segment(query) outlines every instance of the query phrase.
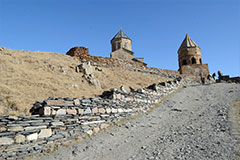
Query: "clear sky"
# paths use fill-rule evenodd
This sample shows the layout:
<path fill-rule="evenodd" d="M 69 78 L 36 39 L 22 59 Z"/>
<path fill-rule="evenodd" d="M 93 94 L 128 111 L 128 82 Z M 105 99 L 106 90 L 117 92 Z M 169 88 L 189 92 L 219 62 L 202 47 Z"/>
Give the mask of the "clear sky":
<path fill-rule="evenodd" d="M 111 50 L 110 41 L 119 30 L 121 25 L 123 30 L 132 40 L 132 49 L 135 53 L 135 57 L 144 57 L 148 66 L 165 69 L 178 70 L 178 58 L 177 51 L 187 33 L 201 48 L 203 63 L 209 63 L 210 73 L 220 70 L 225 74 L 236 76 L 240 76 L 240 0 L 0 0 L 0 46 L 12 49 L 36 51 L 45 51 L 65 53 L 72 47 L 77 46 L 83 46 L 89 48 L 91 55 L 109 57 Z"/>

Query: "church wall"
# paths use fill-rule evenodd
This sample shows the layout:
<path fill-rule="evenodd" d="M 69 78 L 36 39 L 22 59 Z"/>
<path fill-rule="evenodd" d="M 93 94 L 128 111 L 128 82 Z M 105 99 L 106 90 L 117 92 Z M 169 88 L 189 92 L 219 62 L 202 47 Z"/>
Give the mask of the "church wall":
<path fill-rule="evenodd" d="M 181 66 L 180 71 L 179 69 L 180 73 L 180 74 L 193 75 L 201 77 L 200 76 L 200 74 L 205 77 L 207 77 L 209 75 L 209 71 L 208 64 L 195 64 L 191 65 L 187 65 Z"/>
<path fill-rule="evenodd" d="M 117 50 L 111 53 L 111 58 L 121 59 L 126 60 L 132 60 L 133 59 L 133 55 L 128 52 L 121 49 L 120 49 L 118 50 Z"/>

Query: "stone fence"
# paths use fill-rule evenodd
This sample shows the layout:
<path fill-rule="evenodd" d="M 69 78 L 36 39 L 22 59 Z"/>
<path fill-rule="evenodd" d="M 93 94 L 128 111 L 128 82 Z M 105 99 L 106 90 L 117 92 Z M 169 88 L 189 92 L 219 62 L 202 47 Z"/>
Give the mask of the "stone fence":
<path fill-rule="evenodd" d="M 101 96 L 90 98 L 56 98 L 50 97 L 46 100 L 36 102 L 31 110 L 33 116 L 0 116 L 0 159 L 12 159 L 21 158 L 27 156 L 36 155 L 43 152 L 48 152 L 52 146 L 63 145 L 84 137 L 93 135 L 104 129 L 122 120 L 147 111 L 160 102 L 162 98 L 175 90 L 185 83 L 179 76 L 175 80 L 157 84 L 154 84 L 146 88 L 134 90 L 128 92 L 122 87 L 119 89 L 113 89 L 109 91 L 105 91 Z"/>

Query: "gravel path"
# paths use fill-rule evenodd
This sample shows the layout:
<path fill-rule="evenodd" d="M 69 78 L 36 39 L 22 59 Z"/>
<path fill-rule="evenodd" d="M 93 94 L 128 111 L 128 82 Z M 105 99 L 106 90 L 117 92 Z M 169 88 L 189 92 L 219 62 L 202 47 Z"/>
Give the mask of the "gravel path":
<path fill-rule="evenodd" d="M 94 137 L 89 138 L 79 143 L 72 144 L 68 147 L 64 147 L 56 152 L 41 158 L 42 160 L 57 159 L 68 160 L 66 159 L 87 160 L 127 160 L 162 159 L 166 160 L 170 159 L 195 159 L 193 160 L 214 159 L 218 160 L 225 159 L 240 159 L 240 145 L 238 142 L 237 136 L 232 134 L 232 122 L 229 121 L 229 110 L 237 98 L 240 98 L 240 85 L 232 84 L 226 84 L 223 83 L 219 84 L 205 85 L 186 87 L 163 102 L 161 105 L 151 112 L 145 115 L 129 121 L 123 124 L 101 133 Z"/>

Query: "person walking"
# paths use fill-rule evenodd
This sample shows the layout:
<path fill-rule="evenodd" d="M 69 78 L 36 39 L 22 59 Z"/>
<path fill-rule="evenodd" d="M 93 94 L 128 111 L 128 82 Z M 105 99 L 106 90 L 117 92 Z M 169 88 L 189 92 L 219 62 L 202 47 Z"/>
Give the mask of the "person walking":
<path fill-rule="evenodd" d="M 212 78 L 215 80 L 216 75 L 215 72 L 212 74 Z"/>
<path fill-rule="evenodd" d="M 223 75 L 221 71 L 219 69 L 218 72 L 218 78 L 220 81 Z"/>
<path fill-rule="evenodd" d="M 201 75 L 200 74 L 201 83 L 204 84 L 205 84 L 205 77 Z"/>
<path fill-rule="evenodd" d="M 208 81 L 210 81 L 212 77 L 211 76 L 209 73 L 207 77 Z"/>

